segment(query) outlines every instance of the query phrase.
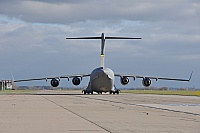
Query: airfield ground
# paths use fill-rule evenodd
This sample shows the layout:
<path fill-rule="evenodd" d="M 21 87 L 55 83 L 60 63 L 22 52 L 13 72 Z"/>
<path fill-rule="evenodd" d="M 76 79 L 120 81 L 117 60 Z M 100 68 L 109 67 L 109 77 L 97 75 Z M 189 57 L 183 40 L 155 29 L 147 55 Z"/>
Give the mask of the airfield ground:
<path fill-rule="evenodd" d="M 127 132 L 150 132 L 155 133 L 166 132 L 195 133 L 200 132 L 200 97 L 196 96 L 159 95 L 145 94 L 139 94 L 123 93 L 119 95 L 111 95 L 107 94 L 99 95 L 82 95 L 80 91 L 46 91 L 37 91 L 18 93 L 16 91 L 10 92 L 0 92 L 0 133 L 14 133 L 18 132 L 23 133 L 48 133 L 57 132 L 61 133 L 72 132 L 72 133 L 79 132 L 91 133 L 94 132 L 112 132 L 116 133 Z"/>
<path fill-rule="evenodd" d="M 200 96 L 200 90 L 196 91 L 198 90 L 122 90 L 123 93 L 127 93 L 140 94 L 150 94 L 165 95 L 174 95 L 189 96 Z"/>

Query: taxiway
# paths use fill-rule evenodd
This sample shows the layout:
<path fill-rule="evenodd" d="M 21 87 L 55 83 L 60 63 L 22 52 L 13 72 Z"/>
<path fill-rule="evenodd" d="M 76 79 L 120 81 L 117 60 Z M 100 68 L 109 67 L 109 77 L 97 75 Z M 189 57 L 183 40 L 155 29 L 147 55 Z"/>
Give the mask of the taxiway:
<path fill-rule="evenodd" d="M 23 133 L 48 133 L 55 132 L 63 133 L 70 132 L 74 133 L 76 132 L 80 133 L 105 132 L 122 133 L 128 132 L 135 133 L 142 132 L 155 133 L 166 132 L 195 133 L 200 132 L 200 97 L 186 96 L 151 95 L 135 94 L 127 94 L 123 93 L 119 95 L 110 95 L 106 94 L 100 95 L 82 95 L 81 92 L 73 91 L 66 92 L 60 91 L 41 91 L 33 95 L 16 95 L 12 94 L 6 95 L 0 95 L 0 133 L 14 133 L 18 132 Z"/>

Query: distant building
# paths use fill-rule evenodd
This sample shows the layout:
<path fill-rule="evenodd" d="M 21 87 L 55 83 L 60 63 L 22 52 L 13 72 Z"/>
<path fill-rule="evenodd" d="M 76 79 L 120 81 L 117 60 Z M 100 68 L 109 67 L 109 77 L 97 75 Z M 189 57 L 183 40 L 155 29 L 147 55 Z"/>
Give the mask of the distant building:
<path fill-rule="evenodd" d="M 1 81 L 0 82 L 0 90 L 12 90 L 13 88 L 13 84 L 12 86 L 13 81 L 11 80 L 3 80 Z"/>

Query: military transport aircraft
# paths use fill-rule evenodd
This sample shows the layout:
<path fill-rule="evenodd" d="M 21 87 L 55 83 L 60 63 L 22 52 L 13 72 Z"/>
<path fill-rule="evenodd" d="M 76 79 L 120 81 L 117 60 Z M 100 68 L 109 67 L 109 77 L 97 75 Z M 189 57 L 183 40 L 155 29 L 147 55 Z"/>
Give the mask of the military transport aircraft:
<path fill-rule="evenodd" d="M 127 85 L 129 82 L 129 78 L 133 78 L 134 80 L 137 78 L 141 78 L 142 80 L 142 84 L 146 87 L 150 86 L 151 84 L 151 80 L 153 79 L 157 81 L 158 80 L 166 80 L 185 81 L 190 81 L 190 80 L 192 76 L 192 72 L 191 74 L 189 78 L 189 79 L 168 78 L 163 77 L 145 76 L 130 74 L 121 74 L 115 73 L 110 69 L 105 67 L 104 64 L 104 51 L 105 43 L 106 39 L 142 39 L 142 38 L 122 37 L 108 37 L 103 34 L 105 33 L 102 33 L 100 37 L 85 37 L 65 38 L 68 39 L 101 39 L 101 55 L 100 53 L 101 61 L 101 66 L 95 69 L 89 74 L 82 74 L 68 75 L 53 77 L 37 78 L 20 80 L 16 80 L 13 82 L 19 82 L 37 80 L 51 80 L 50 82 L 53 87 L 55 87 L 59 86 L 60 79 L 65 78 L 69 80 L 70 79 L 72 79 L 72 83 L 75 85 L 79 85 L 83 77 L 90 77 L 90 80 L 88 84 L 87 88 L 82 91 L 85 94 L 93 94 L 93 92 L 97 92 L 98 94 L 102 94 L 102 92 L 108 92 L 111 94 L 119 94 L 120 90 L 116 89 L 114 83 L 114 77 L 120 77 L 121 84 L 123 85 Z"/>

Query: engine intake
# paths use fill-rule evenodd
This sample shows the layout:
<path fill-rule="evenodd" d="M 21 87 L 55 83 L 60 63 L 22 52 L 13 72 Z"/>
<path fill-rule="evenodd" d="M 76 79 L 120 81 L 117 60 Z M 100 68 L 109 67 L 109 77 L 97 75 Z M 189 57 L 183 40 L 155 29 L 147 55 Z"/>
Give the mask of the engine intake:
<path fill-rule="evenodd" d="M 121 84 L 123 85 L 127 85 L 129 82 L 129 78 L 127 77 L 121 77 Z"/>
<path fill-rule="evenodd" d="M 143 86 L 148 87 L 151 85 L 151 81 L 150 78 L 144 78 L 142 82 Z"/>
<path fill-rule="evenodd" d="M 72 80 L 72 83 L 75 85 L 79 85 L 81 81 L 80 78 L 76 77 L 75 76 Z"/>
<path fill-rule="evenodd" d="M 53 87 L 57 87 L 59 85 L 59 81 L 57 79 L 53 79 L 51 80 L 51 84 Z"/>

